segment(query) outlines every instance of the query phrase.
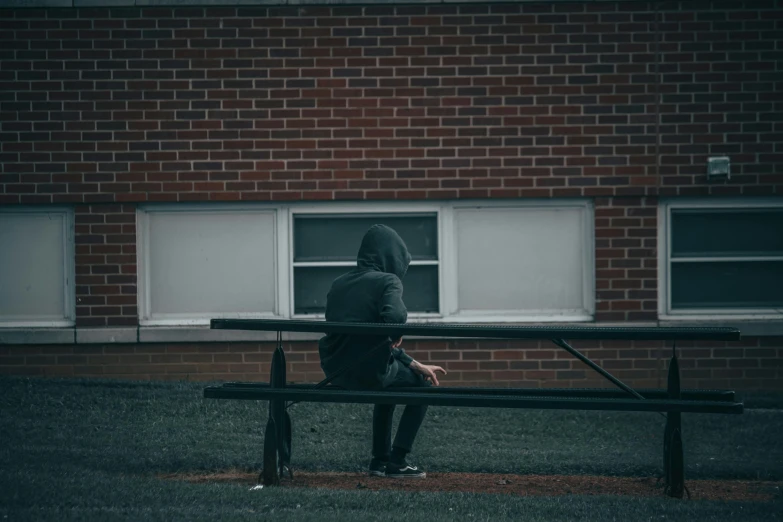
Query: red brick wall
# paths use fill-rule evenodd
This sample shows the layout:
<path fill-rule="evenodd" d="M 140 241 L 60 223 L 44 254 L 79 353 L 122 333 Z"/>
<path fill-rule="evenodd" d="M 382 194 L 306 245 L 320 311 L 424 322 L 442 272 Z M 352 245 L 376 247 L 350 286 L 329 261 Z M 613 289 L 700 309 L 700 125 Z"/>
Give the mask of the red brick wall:
<path fill-rule="evenodd" d="M 23 345 L 17 346 L 0 345 L 0 374 L 166 380 L 208 380 L 268 381 L 273 343 L 205 344 L 127 344 L 48 346 Z M 410 341 L 406 349 L 418 360 L 443 366 L 449 373 L 441 379 L 447 385 L 475 385 L 509 387 L 612 387 L 591 369 L 549 342 L 525 341 Z M 782 390 L 783 384 L 783 338 L 751 338 L 738 342 L 678 342 L 678 352 L 683 387 Z M 658 342 L 582 341 L 572 345 L 624 382 L 636 387 L 666 388 L 666 370 L 672 347 Z M 288 382 L 318 382 L 324 378 L 313 342 L 285 343 Z"/>
<path fill-rule="evenodd" d="M 451 197 L 643 196 L 647 195 L 780 194 L 783 133 L 779 50 L 783 37 L 783 6 L 773 0 L 722 2 L 663 2 L 657 26 L 653 2 L 519 4 L 452 6 L 273 8 L 25 9 L 0 11 L 2 41 L 2 203 L 185 201 L 260 199 L 397 199 Z M 732 183 L 706 184 L 706 156 L 732 155 Z"/>
<path fill-rule="evenodd" d="M 596 317 L 597 321 L 656 320 L 657 270 L 656 207 L 660 196 L 783 195 L 783 59 L 783 5 L 773 0 L 748 1 L 567 3 L 338 7 L 0 9 L 0 204 L 70 204 L 76 207 L 77 327 L 136 325 L 135 205 L 152 201 L 188 201 L 592 197 L 596 208 Z M 86 373 L 76 367 L 122 370 L 137 349 L 149 370 L 198 364 L 176 346 L 109 347 L 90 355 L 98 347 L 41 347 L 48 355 L 22 350 L 28 357 L 87 357 L 88 363 L 54 359 L 63 372 Z M 452 361 L 454 374 L 469 382 L 488 372 L 550 372 L 497 374 L 493 378 L 544 383 L 578 369 L 549 367 L 553 361 L 518 360 L 507 354 L 507 360 Z M 694 379 L 768 379 L 769 366 L 706 368 L 695 357 Z M 731 156 L 731 181 L 707 182 L 706 157 L 725 154 Z M 226 374 L 219 345 L 203 345 L 204 376 Z M 649 368 L 617 367 L 648 380 Z M 33 360 L 24 362 L 25 372 L 50 367 Z M 171 366 L 156 367 L 156 355 L 171 357 Z M 781 358 L 769 352 L 749 359 Z M 617 365 L 631 363 L 618 354 Z"/>
<path fill-rule="evenodd" d="M 657 290 L 658 286 L 657 273 L 657 213 L 658 199 L 653 197 L 614 197 L 610 198 L 600 197 L 595 199 L 595 232 L 596 306 L 595 317 L 597 321 L 648 321 L 657 319 Z"/>
<path fill-rule="evenodd" d="M 138 324 L 137 302 L 136 218 L 134 205 L 97 204 L 93 205 L 76 205 L 75 218 L 76 270 L 76 327 L 121 326 L 134 326 Z"/>

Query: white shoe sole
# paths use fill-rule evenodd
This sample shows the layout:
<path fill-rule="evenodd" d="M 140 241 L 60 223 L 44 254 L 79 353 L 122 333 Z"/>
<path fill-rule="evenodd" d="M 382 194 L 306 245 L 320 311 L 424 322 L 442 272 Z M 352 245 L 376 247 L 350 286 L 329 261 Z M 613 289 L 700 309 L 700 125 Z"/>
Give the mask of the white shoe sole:
<path fill-rule="evenodd" d="M 426 478 L 426 472 L 424 472 L 420 474 L 408 474 L 392 475 L 386 474 L 387 479 L 388 478 L 403 479 L 414 478 Z"/>

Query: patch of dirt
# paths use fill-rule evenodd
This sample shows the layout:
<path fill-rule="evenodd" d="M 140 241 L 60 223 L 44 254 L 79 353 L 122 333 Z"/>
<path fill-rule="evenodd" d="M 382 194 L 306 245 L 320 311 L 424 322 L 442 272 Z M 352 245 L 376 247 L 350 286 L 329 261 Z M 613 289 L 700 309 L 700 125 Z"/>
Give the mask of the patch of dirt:
<path fill-rule="evenodd" d="M 491 493 L 496 494 L 552 496 L 571 494 L 578 495 L 619 495 L 644 497 L 665 496 L 663 488 L 652 478 L 593 476 L 529 475 L 476 473 L 428 473 L 425 479 L 393 479 L 378 477 L 371 477 L 364 473 L 350 473 L 294 471 L 294 478 L 281 480 L 281 487 L 335 489 L 396 490 L 406 491 Z M 685 480 L 692 500 L 730 500 L 763 502 L 771 501 L 780 494 L 781 482 L 728 480 Z M 258 474 L 235 470 L 229 470 L 224 472 L 192 474 L 187 473 L 158 475 L 163 479 L 188 481 L 194 483 L 231 483 L 254 486 L 258 481 Z"/>

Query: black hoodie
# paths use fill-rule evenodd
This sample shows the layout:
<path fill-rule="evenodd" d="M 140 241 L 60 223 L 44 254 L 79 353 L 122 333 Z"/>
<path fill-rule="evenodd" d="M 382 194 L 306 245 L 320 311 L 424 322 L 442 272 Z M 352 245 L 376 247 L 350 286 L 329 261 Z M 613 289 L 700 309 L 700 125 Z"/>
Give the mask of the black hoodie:
<path fill-rule="evenodd" d="M 403 288 L 401 280 L 407 271 L 411 257 L 404 242 L 392 228 L 384 225 L 373 225 L 364 236 L 357 257 L 357 268 L 335 279 L 327 296 L 326 321 L 376 323 L 406 323 L 407 311 L 402 299 Z M 328 334 L 318 341 L 321 366 L 326 376 L 331 376 L 338 370 L 358 359 L 368 350 L 385 341 L 389 344 L 377 350 L 369 360 L 350 370 L 333 382 L 348 387 L 375 388 L 392 379 L 397 370 L 395 359 L 408 366 L 413 360 L 400 348 L 391 349 L 391 340 L 387 337 L 338 334 Z"/>

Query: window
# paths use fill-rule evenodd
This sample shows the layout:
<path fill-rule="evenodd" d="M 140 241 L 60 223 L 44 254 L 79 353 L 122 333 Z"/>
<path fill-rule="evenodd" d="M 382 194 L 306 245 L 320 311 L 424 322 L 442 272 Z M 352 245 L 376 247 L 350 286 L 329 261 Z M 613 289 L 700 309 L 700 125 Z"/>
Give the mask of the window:
<path fill-rule="evenodd" d="M 674 315 L 725 315 L 739 316 L 780 315 L 783 304 L 783 205 L 779 202 L 757 200 L 752 202 L 720 201 L 689 202 L 677 201 L 664 205 L 665 263 L 666 277 L 661 278 L 665 285 L 664 313 Z"/>
<path fill-rule="evenodd" d="M 72 326 L 74 319 L 73 219 L 70 210 L 51 208 L 14 208 L 0 209 L 0 302 L 0 324 L 7 326 Z"/>
<path fill-rule="evenodd" d="M 588 243 L 592 229 L 592 221 L 588 220 L 584 206 L 531 206 L 520 207 L 457 207 L 454 211 L 454 225 L 456 273 L 456 305 L 452 311 L 460 315 L 504 315 L 584 318 L 592 313 L 592 252 Z"/>
<path fill-rule="evenodd" d="M 278 315 L 277 290 L 278 273 L 276 213 L 273 209 L 232 207 L 148 207 L 139 211 L 139 278 L 140 321 L 144 324 L 206 324 L 211 317 L 254 318 Z"/>
<path fill-rule="evenodd" d="M 292 317 L 323 317 L 328 289 L 335 278 L 356 266 L 356 257 L 362 236 L 371 225 L 377 223 L 389 225 L 399 233 L 412 253 L 412 263 L 404 279 L 404 300 L 409 311 L 409 320 L 502 321 L 588 320 L 592 318 L 594 302 L 593 272 L 593 219 L 588 201 L 472 202 L 465 201 L 430 203 L 401 202 L 393 204 L 367 203 L 291 207 L 293 258 L 291 274 Z"/>
<path fill-rule="evenodd" d="M 294 314 L 324 314 L 327 294 L 333 280 L 356 266 L 357 253 L 365 232 L 374 224 L 388 225 L 396 231 L 406 244 L 413 260 L 404 278 L 404 300 L 409 312 L 437 314 L 439 310 L 438 226 L 436 213 L 392 214 L 368 214 L 294 214 L 293 239 L 294 256 L 293 260 Z"/>
<path fill-rule="evenodd" d="M 397 230 L 411 252 L 412 262 L 404 278 L 404 299 L 411 321 L 574 321 L 591 319 L 593 311 L 593 218 L 588 201 L 502 202 L 330 202 L 316 203 L 166 206 L 147 206 L 139 211 L 139 298 L 142 324 L 207 324 L 212 317 L 238 317 L 323 318 L 328 291 L 334 279 L 354 268 L 362 236 L 374 224 L 385 224 Z"/>

